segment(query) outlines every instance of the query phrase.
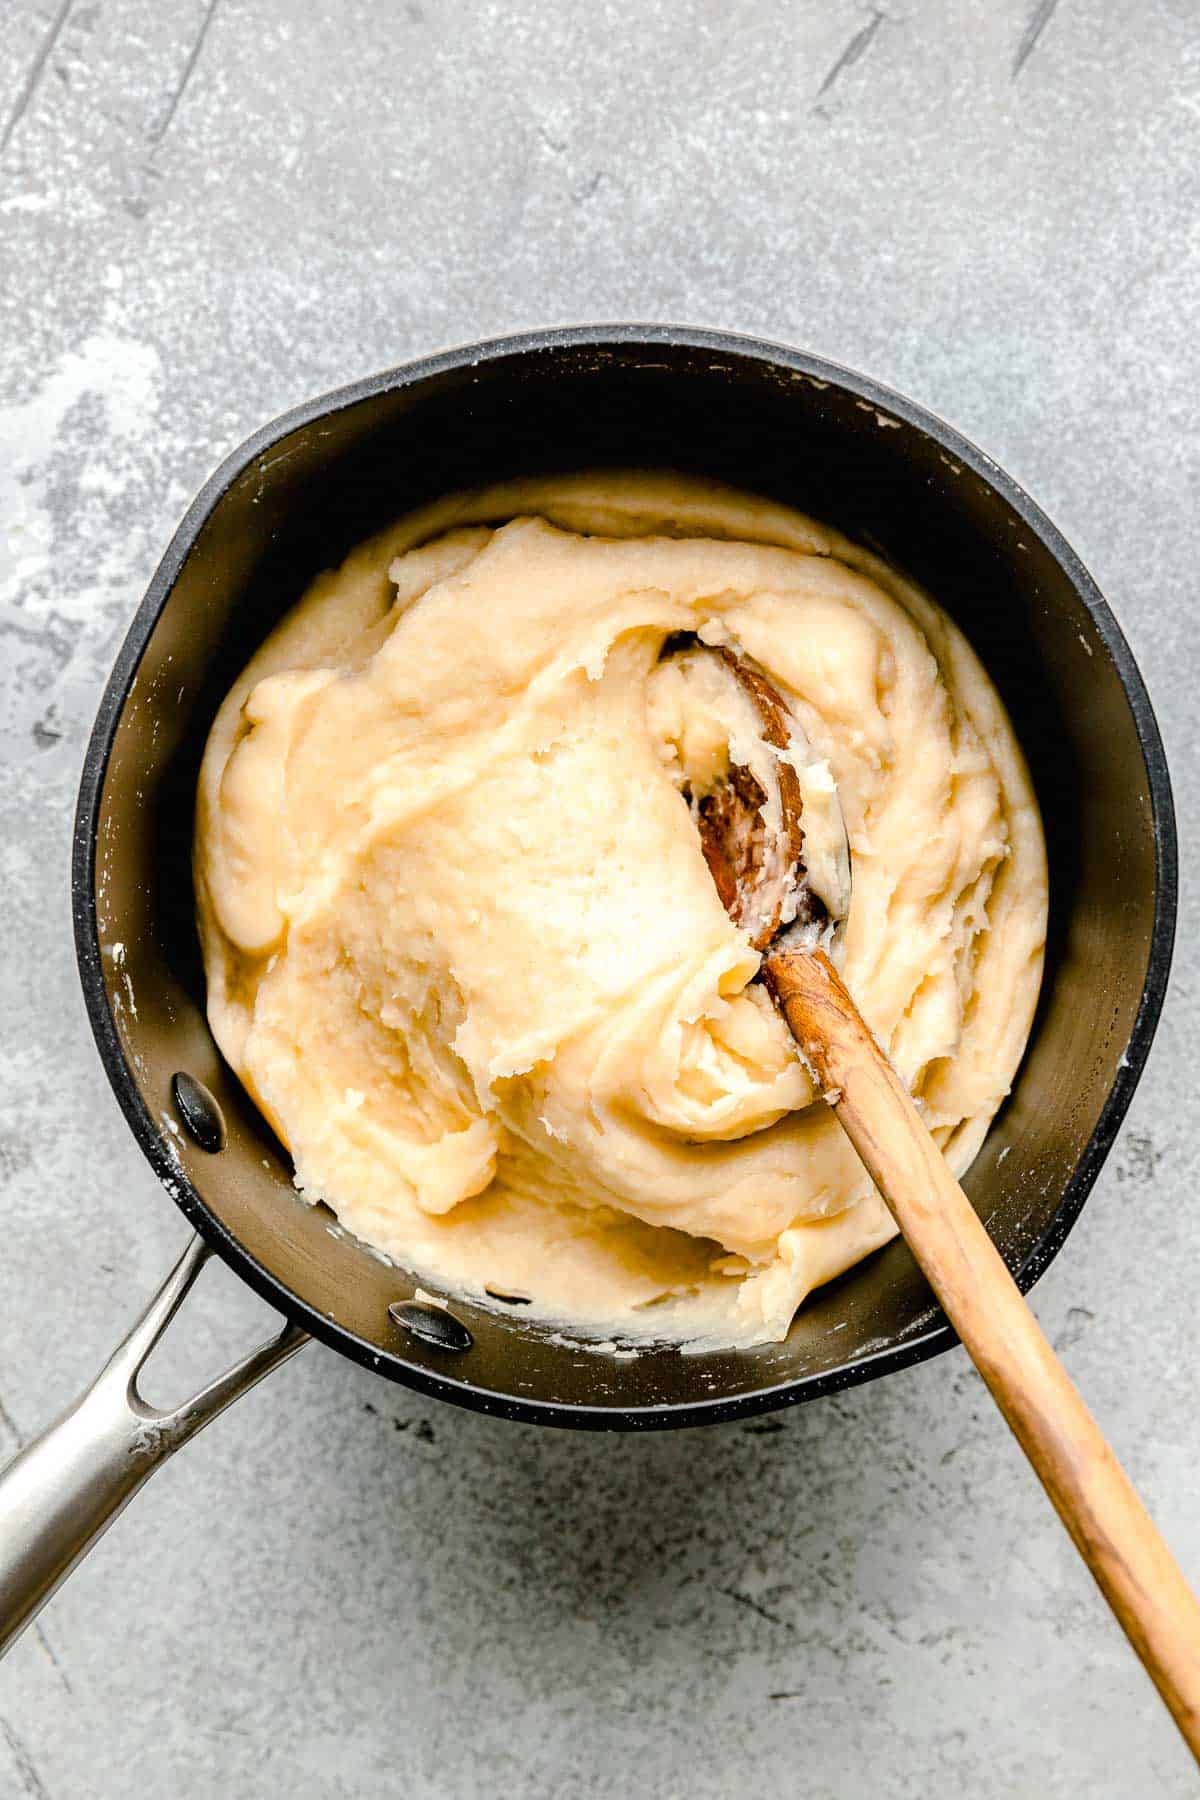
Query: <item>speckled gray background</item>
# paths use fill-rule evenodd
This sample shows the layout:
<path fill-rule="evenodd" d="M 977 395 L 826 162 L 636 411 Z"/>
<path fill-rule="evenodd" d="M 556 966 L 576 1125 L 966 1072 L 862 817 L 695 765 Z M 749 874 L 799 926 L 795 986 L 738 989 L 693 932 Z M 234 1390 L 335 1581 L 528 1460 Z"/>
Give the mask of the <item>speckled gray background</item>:
<path fill-rule="evenodd" d="M 185 1234 L 118 1117 L 85 1028 L 70 945 L 67 872 L 71 805 L 92 710 L 126 624 L 184 503 L 217 460 L 264 418 L 319 390 L 433 347 L 533 323 L 644 316 L 753 329 L 867 369 L 950 417 L 1030 487 L 1090 563 L 1140 656 L 1168 740 L 1181 816 L 1185 885 L 1177 974 L 1143 1088 L 1102 1181 L 1034 1303 L 1193 1576 L 1200 1576 L 1194 1347 L 1200 1237 L 1195 1119 L 1195 818 L 1200 329 L 1200 55 L 1196 0 L 895 0 L 895 4 L 558 0 L 482 5 L 421 0 L 5 0 L 0 45 L 0 615 L 2 662 L 0 1454 L 29 1436 L 91 1373 L 179 1250 Z M 729 1796 L 1173 1797 L 1191 1793 L 1190 1763 L 960 1354 L 776 1420 L 648 1440 L 584 1438 L 486 1422 L 414 1398 L 311 1348 L 164 1470 L 0 1668 L 0 1793 L 38 1800 L 244 1796 Z M 165 1382 L 244 1343 L 265 1312 L 220 1269 L 205 1275 Z"/>

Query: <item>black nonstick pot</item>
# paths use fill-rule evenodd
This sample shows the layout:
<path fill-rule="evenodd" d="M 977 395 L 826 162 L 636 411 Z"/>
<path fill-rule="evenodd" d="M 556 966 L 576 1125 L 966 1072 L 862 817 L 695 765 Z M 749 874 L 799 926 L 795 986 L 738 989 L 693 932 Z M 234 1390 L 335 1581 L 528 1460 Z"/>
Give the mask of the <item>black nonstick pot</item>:
<path fill-rule="evenodd" d="M 158 1177 L 199 1235 L 150 1313 L 94 1389 L 0 1481 L 0 1523 L 12 1526 L 0 1562 L 0 1644 L 12 1637 L 158 1460 L 309 1335 L 406 1386 L 510 1419 L 622 1430 L 709 1423 L 812 1398 L 934 1355 L 954 1342 L 905 1246 L 898 1240 L 810 1298 L 782 1344 L 688 1357 L 669 1347 L 618 1360 L 525 1322 L 453 1300 L 448 1311 L 409 1306 L 416 1286 L 296 1197 L 289 1160 L 220 1058 L 206 1024 L 189 863 L 194 787 L 215 707 L 255 646 L 316 574 L 388 521 L 445 492 L 523 474 L 604 467 L 665 467 L 719 478 L 805 510 L 876 549 L 927 587 L 966 632 L 1007 704 L 1030 763 L 1047 830 L 1052 908 L 1044 990 L 1030 1043 L 1011 1096 L 965 1183 L 1022 1287 L 1033 1282 L 1060 1248 L 1100 1168 L 1138 1081 L 1165 991 L 1176 908 L 1176 854 L 1170 785 L 1159 734 L 1137 666 L 1106 604 L 1066 542 L 1014 482 L 948 426 L 872 381 L 793 350 L 704 330 L 622 326 L 546 331 L 451 352 L 375 376 L 287 413 L 231 455 L 191 505 L 132 624 L 100 707 L 81 781 L 74 850 L 74 916 L 80 972 L 98 1048 L 123 1111 Z M 210 1250 L 285 1316 L 282 1336 L 186 1408 L 159 1415 L 136 1397 L 136 1369 Z"/>

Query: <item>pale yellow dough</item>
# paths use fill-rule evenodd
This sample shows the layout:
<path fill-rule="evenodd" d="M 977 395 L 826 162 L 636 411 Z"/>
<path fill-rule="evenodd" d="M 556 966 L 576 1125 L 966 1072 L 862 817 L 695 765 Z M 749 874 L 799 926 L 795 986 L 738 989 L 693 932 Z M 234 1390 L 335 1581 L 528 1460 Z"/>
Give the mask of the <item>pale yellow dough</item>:
<path fill-rule="evenodd" d="M 222 1050 L 294 1156 L 297 1186 L 370 1244 L 447 1291 L 529 1296 L 523 1311 L 599 1334 L 745 1342 L 782 1338 L 805 1295 L 891 1237 L 895 1228 L 754 977 L 760 959 L 722 911 L 676 781 L 653 672 L 666 634 L 686 629 L 735 646 L 767 670 L 838 785 L 852 852 L 853 900 L 844 942 L 843 975 L 958 1173 L 971 1162 L 1014 1076 L 1039 991 L 1046 912 L 1045 847 L 1027 772 L 1000 701 L 963 637 L 938 607 L 875 557 L 794 511 L 680 476 L 606 475 L 526 481 L 453 497 L 399 522 L 317 580 L 249 664 L 216 718 L 200 776 L 195 866 L 211 1025 Z"/>

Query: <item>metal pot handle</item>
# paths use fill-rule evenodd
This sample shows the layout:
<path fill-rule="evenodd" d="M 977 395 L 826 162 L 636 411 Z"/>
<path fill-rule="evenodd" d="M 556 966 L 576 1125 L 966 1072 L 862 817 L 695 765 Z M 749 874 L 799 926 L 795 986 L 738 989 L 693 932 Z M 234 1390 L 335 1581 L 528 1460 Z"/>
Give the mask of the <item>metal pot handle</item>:
<path fill-rule="evenodd" d="M 0 1474 L 0 1657 L 4 1653 L 155 1469 L 221 1411 L 309 1341 L 305 1332 L 291 1323 L 179 1407 L 161 1412 L 144 1402 L 136 1385 L 144 1363 L 179 1308 L 211 1252 L 196 1235 L 144 1313 L 97 1377 L 56 1422 L 20 1452 Z"/>

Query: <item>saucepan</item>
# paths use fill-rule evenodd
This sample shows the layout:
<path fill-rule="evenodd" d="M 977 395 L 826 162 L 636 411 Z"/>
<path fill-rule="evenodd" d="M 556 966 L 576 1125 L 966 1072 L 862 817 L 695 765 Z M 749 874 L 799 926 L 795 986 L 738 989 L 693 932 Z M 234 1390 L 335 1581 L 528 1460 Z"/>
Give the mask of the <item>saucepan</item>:
<path fill-rule="evenodd" d="M 1007 704 L 1032 770 L 1049 842 L 1051 913 L 1045 984 L 1031 1040 L 1011 1095 L 966 1181 L 969 1196 L 1025 1289 L 1060 1249 L 1111 1146 L 1150 1047 L 1166 984 L 1176 909 L 1176 852 L 1169 772 L 1143 680 L 1111 613 L 1077 557 L 1019 486 L 953 429 L 877 382 L 794 350 L 706 330 L 624 326 L 545 331 L 453 351 L 374 376 L 300 407 L 256 433 L 211 477 L 186 514 L 131 626 L 99 709 L 82 776 L 74 840 L 73 903 L 79 970 L 99 1053 L 134 1136 L 195 1234 L 174 1273 L 93 1386 L 0 1480 L 0 1647 L 12 1639 L 144 1479 L 212 1416 L 311 1337 L 394 1382 L 508 1419 L 612 1430 L 707 1424 L 796 1403 L 895 1371 L 949 1348 L 955 1340 L 899 1240 L 810 1297 L 783 1343 L 689 1356 L 668 1345 L 619 1359 L 567 1334 L 453 1297 L 441 1308 L 419 1298 L 415 1276 L 380 1260 L 294 1191 L 289 1158 L 220 1058 L 207 1026 L 189 866 L 193 800 L 201 751 L 218 703 L 253 649 L 314 576 L 388 521 L 440 494 L 512 476 L 603 467 L 662 467 L 723 479 L 826 519 L 923 582 L 966 632 Z M 280 1314 L 279 1334 L 180 1408 L 153 1409 L 137 1391 L 141 1364 L 210 1254 L 219 1256 Z"/>

